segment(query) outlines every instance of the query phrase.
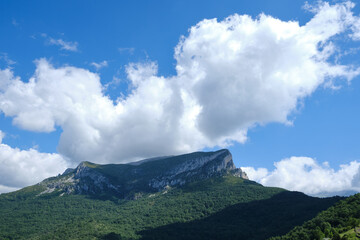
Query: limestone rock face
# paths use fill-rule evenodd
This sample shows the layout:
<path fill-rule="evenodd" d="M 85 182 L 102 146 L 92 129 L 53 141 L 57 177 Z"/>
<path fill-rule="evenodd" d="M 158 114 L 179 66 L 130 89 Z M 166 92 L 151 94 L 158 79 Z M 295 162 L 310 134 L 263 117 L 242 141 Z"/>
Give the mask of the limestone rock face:
<path fill-rule="evenodd" d="M 231 173 L 233 176 L 242 178 L 248 180 L 249 180 L 248 176 L 247 176 L 246 172 L 243 171 L 239 168 L 237 168 L 233 170 L 232 169 Z"/>
<path fill-rule="evenodd" d="M 224 149 L 207 156 L 202 156 L 196 157 L 177 165 L 173 168 L 166 172 L 161 175 L 154 178 L 149 182 L 149 186 L 156 189 L 160 190 L 167 186 L 183 185 L 188 182 L 196 180 L 200 180 L 209 178 L 213 176 L 220 176 L 235 170 L 242 172 L 241 169 L 236 169 L 236 168 L 233 162 L 231 153 L 228 150 Z M 238 174 L 239 178 L 244 175 Z"/>
<path fill-rule="evenodd" d="M 57 191 L 63 194 L 71 194 L 114 195 L 121 198 L 136 199 L 144 193 L 155 192 L 165 190 L 170 187 L 180 186 L 190 182 L 207 179 L 216 176 L 231 175 L 245 179 L 248 179 L 247 175 L 240 168 L 236 168 L 233 162 L 232 155 L 226 148 L 215 152 L 198 152 L 177 156 L 163 157 L 144 160 L 135 163 L 127 164 L 117 164 L 99 165 L 88 162 L 82 162 L 74 169 L 68 169 L 61 175 L 57 177 L 44 180 L 41 184 L 46 186 L 47 190 L 40 194 L 50 193 Z"/>

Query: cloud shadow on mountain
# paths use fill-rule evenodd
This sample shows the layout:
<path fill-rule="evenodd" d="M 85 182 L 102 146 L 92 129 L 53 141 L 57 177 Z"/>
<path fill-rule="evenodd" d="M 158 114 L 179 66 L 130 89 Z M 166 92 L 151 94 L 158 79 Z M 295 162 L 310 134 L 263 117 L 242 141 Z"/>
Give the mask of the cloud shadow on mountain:
<path fill-rule="evenodd" d="M 216 213 L 202 219 L 181 223 L 175 223 L 159 227 L 138 232 L 142 237 L 142 239 L 202 239 L 240 239 L 244 240 L 248 239 L 255 240 L 266 239 L 270 237 L 284 234 L 296 226 L 300 225 L 316 216 L 319 212 L 324 210 L 331 206 L 341 199 L 340 197 L 326 198 L 317 198 L 311 197 L 299 192 L 290 192 L 286 191 L 276 195 L 268 199 L 232 205 Z"/>

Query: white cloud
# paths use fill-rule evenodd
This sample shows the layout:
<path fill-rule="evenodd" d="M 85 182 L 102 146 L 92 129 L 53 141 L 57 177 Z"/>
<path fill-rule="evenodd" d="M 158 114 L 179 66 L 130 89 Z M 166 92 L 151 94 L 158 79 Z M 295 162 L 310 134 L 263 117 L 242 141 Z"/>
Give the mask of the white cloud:
<path fill-rule="evenodd" d="M 1 142 L 5 134 L 0 130 L 0 184 L 0 193 L 3 192 L 13 191 L 21 187 L 37 183 L 48 177 L 56 175 L 63 172 L 68 166 L 68 164 L 64 158 L 58 154 L 41 153 L 36 150 L 31 148 L 28 150 L 21 150 L 17 148 L 13 148 Z"/>
<path fill-rule="evenodd" d="M 72 67 L 55 68 L 43 59 L 37 62 L 37 69 L 35 75 L 26 83 L 17 78 L 12 78 L 4 91 L 0 95 L 0 108 L 5 115 L 14 117 L 12 122 L 21 128 L 33 131 L 48 132 L 54 131 L 56 125 L 61 126 L 63 130 L 58 147 L 59 152 L 77 162 L 90 159 L 96 162 L 116 162 L 127 161 L 137 158 L 190 151 L 196 146 L 197 136 L 191 136 L 196 129 L 194 123 L 187 124 L 189 113 L 183 114 L 183 108 L 191 107 L 190 103 L 183 107 L 181 96 L 175 84 L 164 78 L 151 76 L 157 72 L 155 64 L 145 65 L 132 65 L 128 67 L 128 72 L 134 88 L 131 94 L 125 99 L 121 99 L 115 104 L 103 94 L 99 76 L 86 70 Z"/>
<path fill-rule="evenodd" d="M 20 81 L 20 78 L 16 77 L 14 77 L 12 70 L 9 68 L 2 70 L 0 68 L 0 93 L 5 90 L 11 85 L 13 81 Z"/>
<path fill-rule="evenodd" d="M 19 190 L 19 188 L 8 187 L 6 186 L 0 185 L 0 194 L 3 193 L 13 192 L 14 191 Z"/>
<path fill-rule="evenodd" d="M 48 43 L 51 45 L 55 45 L 60 46 L 60 49 L 64 50 L 71 51 L 75 52 L 78 51 L 78 43 L 76 42 L 65 41 L 62 39 L 55 39 L 50 37 L 48 40 Z"/>
<path fill-rule="evenodd" d="M 136 48 L 118 48 L 118 51 L 121 53 L 119 54 L 128 53 L 131 55 L 134 53 L 135 49 Z"/>
<path fill-rule="evenodd" d="M 15 20 L 17 19 L 12 18 L 12 22 L 11 22 L 13 26 L 17 27 L 18 25 L 19 27 L 19 23 Z"/>
<path fill-rule="evenodd" d="M 262 179 L 269 175 L 269 173 L 268 169 L 264 168 L 260 168 L 256 169 L 252 167 L 241 167 L 242 170 L 245 171 L 251 181 L 252 180 L 258 182 L 262 181 L 260 180 Z"/>
<path fill-rule="evenodd" d="M 284 188 L 289 190 L 300 191 L 312 195 L 329 195 L 344 192 L 353 191 L 360 192 L 359 175 L 360 177 L 360 162 L 356 161 L 351 162 L 348 164 L 340 165 L 339 170 L 336 171 L 330 167 L 326 161 L 321 165 L 311 158 L 307 157 L 292 157 L 275 163 L 275 168 L 273 171 L 269 171 L 263 168 L 255 169 L 251 167 L 241 167 L 248 175 L 250 179 L 258 182 L 266 186 L 272 186 Z"/>
<path fill-rule="evenodd" d="M 5 137 L 5 133 L 0 130 L 0 144 L 1 144 L 4 137 Z"/>
<path fill-rule="evenodd" d="M 283 21 L 263 14 L 254 19 L 246 15 L 233 15 L 222 21 L 214 19 L 201 21 L 189 30 L 189 35 L 182 38 L 175 50 L 175 54 L 177 75 L 167 78 L 157 75 L 157 63 L 130 63 L 126 69 L 130 83 L 130 94 L 125 97 L 119 97 L 115 103 L 104 94 L 99 75 L 84 69 L 69 66 L 56 68 L 44 59 L 38 60 L 35 74 L 29 81 L 25 82 L 13 76 L 11 69 L 3 70 L 0 81 L 0 110 L 7 116 L 11 116 L 15 125 L 31 131 L 52 132 L 57 125 L 63 129 L 58 148 L 59 153 L 75 162 L 86 160 L 102 163 L 131 161 L 138 158 L 181 153 L 208 147 L 228 145 L 235 141 L 244 143 L 249 128 L 270 122 L 291 123 L 289 117 L 298 107 L 305 97 L 309 96 L 320 86 L 332 86 L 333 78 L 344 78 L 349 81 L 359 74 L 359 70 L 351 66 L 332 63 L 330 59 L 336 48 L 336 40 L 332 37 L 353 31 L 351 4 L 342 3 L 331 6 L 324 3 L 317 8 L 315 15 L 304 27 L 293 21 Z M 60 41 L 53 41 L 61 45 Z"/>
<path fill-rule="evenodd" d="M 108 62 L 105 60 L 103 61 L 98 63 L 94 62 L 93 61 L 90 65 L 94 66 L 97 71 L 104 67 L 107 67 L 108 66 Z"/>
<path fill-rule="evenodd" d="M 313 5 L 305 4 L 305 9 L 309 10 L 310 12 L 317 13 L 316 17 L 311 21 L 318 25 L 322 24 L 326 24 L 331 27 L 327 28 L 329 29 L 324 29 L 318 28 L 317 31 L 324 33 L 328 32 L 330 34 L 334 32 L 342 31 L 350 27 L 351 33 L 348 35 L 354 40 L 360 40 L 360 19 L 358 16 L 354 16 L 352 12 L 348 11 L 356 6 L 352 1 L 345 1 L 341 4 L 331 5 L 327 2 L 319 1 L 317 5 Z"/>
<path fill-rule="evenodd" d="M 198 121 L 199 128 L 206 136 L 212 139 L 218 139 L 224 136 L 229 140 L 239 141 L 235 134 L 256 124 L 264 124 L 268 122 L 290 123 L 288 117 L 296 108 L 303 98 L 310 95 L 317 87 L 325 82 L 329 84 L 333 77 L 342 77 L 350 79 L 359 74 L 359 70 L 342 65 L 332 65 L 327 60 L 334 52 L 331 37 L 345 30 L 343 20 L 350 10 L 338 12 L 338 4 L 329 10 L 321 8 L 315 17 L 303 27 L 296 22 L 286 22 L 264 15 L 255 20 L 245 15 L 234 15 L 219 23 L 216 19 L 203 21 L 191 28 L 190 33 L 176 48 L 177 70 L 180 80 L 202 108 Z M 330 10 L 335 12 L 335 15 L 325 13 Z M 318 49 L 319 44 L 323 50 Z"/>
<path fill-rule="evenodd" d="M 7 53 L 0 53 L 0 60 L 3 60 L 7 66 L 10 66 L 15 64 L 17 63 L 9 58 Z"/>
<path fill-rule="evenodd" d="M 113 75 L 112 81 L 108 82 L 109 83 L 104 84 L 104 90 L 108 90 L 110 88 L 115 88 L 122 80 L 121 78 L 114 76 Z M 119 98 L 124 98 L 124 94 L 122 92 Z"/>

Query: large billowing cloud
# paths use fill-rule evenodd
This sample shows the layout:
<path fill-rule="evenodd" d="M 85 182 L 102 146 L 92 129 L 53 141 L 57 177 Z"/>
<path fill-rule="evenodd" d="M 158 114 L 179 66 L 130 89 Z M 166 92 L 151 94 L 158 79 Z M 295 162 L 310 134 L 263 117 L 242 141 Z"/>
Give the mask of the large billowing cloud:
<path fill-rule="evenodd" d="M 215 19 L 201 21 L 189 30 L 188 36 L 183 37 L 175 49 L 177 75 L 167 78 L 158 76 L 156 63 L 138 64 L 134 63 L 127 65 L 127 72 L 132 91 L 129 95 L 114 102 L 107 97 L 98 75 L 85 69 L 67 66 L 56 68 L 45 59 L 37 60 L 35 75 L 26 82 L 15 76 L 9 68 L 0 72 L 0 110 L 7 116 L 13 117 L 13 123 L 21 128 L 32 131 L 51 132 L 59 125 L 63 130 L 58 147 L 59 153 L 75 163 L 86 160 L 102 163 L 131 161 L 138 158 L 181 153 L 212 146 L 225 146 L 234 142 L 245 142 L 248 129 L 253 126 L 274 122 L 291 124 L 289 117 L 298 107 L 305 97 L 309 96 L 320 86 L 332 86 L 334 79 L 345 79 L 349 81 L 360 73 L 359 69 L 330 61 L 336 51 L 336 42 L 333 37 L 340 35 L 350 40 L 359 38 L 359 19 L 350 12 L 354 4 L 347 2 L 334 5 L 323 3 L 310 9 L 316 14 L 307 24 L 301 26 L 296 21 L 283 21 L 264 14 L 255 19 L 245 15 L 233 15 L 222 21 Z"/>
<path fill-rule="evenodd" d="M 344 194 L 352 192 L 360 192 L 360 183 L 359 179 L 360 175 L 360 162 L 354 161 L 348 164 L 340 165 L 339 170 L 336 171 L 329 166 L 327 162 L 320 164 L 314 159 L 307 157 L 292 157 L 275 163 L 275 168 L 272 172 L 264 168 L 255 169 L 251 167 L 244 167 L 242 168 L 248 175 L 250 179 L 258 182 L 266 186 L 273 186 L 280 187 L 291 190 L 304 192 L 311 195 L 324 196 L 338 194 Z"/>

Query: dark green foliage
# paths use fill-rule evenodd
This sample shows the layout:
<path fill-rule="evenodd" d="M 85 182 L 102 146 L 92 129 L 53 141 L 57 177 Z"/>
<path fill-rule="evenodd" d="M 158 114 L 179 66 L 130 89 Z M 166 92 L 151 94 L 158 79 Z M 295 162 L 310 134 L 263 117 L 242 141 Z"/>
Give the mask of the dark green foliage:
<path fill-rule="evenodd" d="M 276 237 L 272 238 L 272 240 L 309 239 L 321 239 L 325 237 L 330 238 L 334 240 L 355 239 L 360 239 L 358 226 L 360 225 L 360 193 L 350 197 L 337 203 L 337 204 L 322 212 L 313 219 L 304 223 L 301 227 L 297 227 L 292 230 L 287 234 L 280 237 Z"/>
<path fill-rule="evenodd" d="M 314 217 L 317 212 L 329 206 L 334 203 L 335 199 L 315 199 L 298 192 L 281 192 L 268 199 L 235 204 L 224 209 L 208 217 L 190 222 L 184 223 L 177 223 L 145 231 L 141 234 L 147 239 L 178 239 L 179 236 L 184 239 L 250 239 L 254 240 L 259 239 L 264 239 L 282 232 L 285 233 L 293 226 L 301 224 L 307 219 Z"/>
<path fill-rule="evenodd" d="M 337 201 L 337 198 L 320 199 L 309 197 L 303 194 L 294 192 L 288 192 L 282 189 L 264 187 L 254 182 L 230 176 L 224 176 L 191 183 L 179 188 L 171 189 L 153 194 L 144 194 L 139 200 L 126 200 L 107 196 L 103 199 L 85 195 L 66 195 L 61 196 L 57 193 L 46 194 L 37 196 L 43 190 L 41 186 L 37 185 L 13 193 L 0 195 L 0 239 L 141 239 L 184 239 L 188 238 L 197 239 L 263 239 L 270 236 L 282 234 L 305 221 L 315 216 L 318 212 L 327 208 Z"/>

